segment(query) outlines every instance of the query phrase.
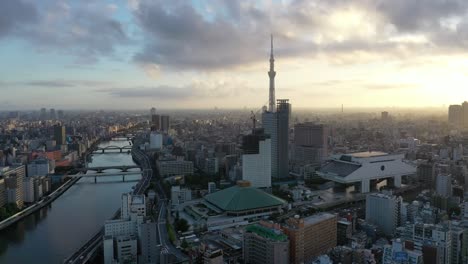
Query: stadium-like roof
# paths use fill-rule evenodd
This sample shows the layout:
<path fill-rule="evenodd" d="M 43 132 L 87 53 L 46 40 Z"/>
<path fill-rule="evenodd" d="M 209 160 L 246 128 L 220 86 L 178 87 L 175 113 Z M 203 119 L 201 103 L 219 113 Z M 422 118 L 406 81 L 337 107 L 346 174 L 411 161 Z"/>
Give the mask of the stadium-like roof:
<path fill-rule="evenodd" d="M 237 185 L 205 196 L 204 199 L 208 202 L 225 211 L 243 211 L 278 206 L 282 205 L 286 203 L 284 200 L 253 187 L 242 187 Z"/>

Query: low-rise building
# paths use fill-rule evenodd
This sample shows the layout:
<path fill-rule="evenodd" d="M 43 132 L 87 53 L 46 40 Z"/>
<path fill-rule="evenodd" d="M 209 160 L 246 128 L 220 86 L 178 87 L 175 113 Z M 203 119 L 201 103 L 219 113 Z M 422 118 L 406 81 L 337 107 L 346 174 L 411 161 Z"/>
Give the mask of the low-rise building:
<path fill-rule="evenodd" d="M 289 243 L 288 238 L 280 229 L 275 229 L 260 225 L 250 225 L 245 228 L 244 241 L 244 259 L 246 263 L 261 263 L 284 264 L 289 263 Z"/>

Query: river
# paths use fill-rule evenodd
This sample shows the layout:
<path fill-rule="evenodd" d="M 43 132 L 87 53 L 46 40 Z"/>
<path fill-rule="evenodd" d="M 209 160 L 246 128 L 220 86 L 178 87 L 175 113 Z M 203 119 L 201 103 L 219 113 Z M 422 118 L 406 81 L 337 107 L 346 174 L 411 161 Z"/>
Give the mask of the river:
<path fill-rule="evenodd" d="M 103 225 L 120 207 L 120 197 L 122 193 L 129 192 L 141 177 L 140 175 L 126 175 L 125 179 L 130 182 L 122 182 L 122 177 L 115 177 L 107 176 L 98 178 L 98 182 L 94 184 L 94 178 L 82 178 L 62 195 L 48 206 L 5 229 L 0 232 L 0 263 L 17 264 L 40 263 L 60 263 L 93 236 Z M 131 154 L 118 152 L 102 154 L 98 153 L 93 154 L 92 159 L 88 166 L 134 165 Z M 115 140 L 101 143 L 99 147 L 114 146 L 125 146 L 130 144 L 126 141 Z"/>

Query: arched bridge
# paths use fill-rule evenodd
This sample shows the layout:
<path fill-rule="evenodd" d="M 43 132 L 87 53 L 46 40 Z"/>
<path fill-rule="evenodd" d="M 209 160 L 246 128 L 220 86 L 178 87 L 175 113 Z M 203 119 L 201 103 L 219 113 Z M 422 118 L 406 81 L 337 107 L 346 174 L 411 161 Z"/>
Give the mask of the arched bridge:
<path fill-rule="evenodd" d="M 100 147 L 96 148 L 96 152 L 102 151 L 100 152 L 103 153 L 104 153 L 109 150 L 119 150 L 121 154 L 124 150 L 125 150 L 129 151 L 130 149 L 131 151 L 132 147 L 131 145 L 124 146 L 122 147 L 116 146 L 110 145 L 112 146 Z M 117 151 L 113 151 L 111 152 L 115 152 Z"/>
<path fill-rule="evenodd" d="M 131 165 L 127 166 L 125 165 L 121 165 L 119 166 L 109 166 L 91 167 L 79 168 L 78 170 L 84 173 L 85 173 L 88 171 L 93 171 L 97 173 L 102 173 L 106 170 L 113 169 L 117 169 L 121 171 L 119 172 L 128 172 L 130 168 L 131 169 L 136 169 L 136 168 L 140 169 L 140 167 L 136 165 Z"/>

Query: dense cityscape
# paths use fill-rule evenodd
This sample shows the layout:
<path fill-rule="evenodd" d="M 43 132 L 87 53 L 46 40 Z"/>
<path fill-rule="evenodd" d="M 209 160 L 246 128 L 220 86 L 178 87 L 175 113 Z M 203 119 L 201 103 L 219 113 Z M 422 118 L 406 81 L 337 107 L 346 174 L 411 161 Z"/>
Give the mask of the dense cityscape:
<path fill-rule="evenodd" d="M 6 87 L 0 101 L 0 263 L 137 264 L 201 263 L 206 264 L 464 264 L 468 263 L 468 191 L 468 95 L 464 86 L 450 103 L 439 107 L 386 107 L 393 102 L 369 107 L 359 105 L 368 98 L 363 90 L 342 91 L 348 98 L 338 105 L 324 102 L 325 107 L 305 107 L 293 89 L 276 86 L 285 64 L 289 74 L 300 67 L 277 54 L 276 34 L 262 35 L 262 42 L 268 43 L 268 56 L 262 57 L 262 91 L 249 90 L 248 85 L 236 87 L 236 93 L 220 92 L 218 87 L 201 91 L 200 86 L 211 86 L 199 80 L 182 87 L 161 85 L 154 88 L 103 88 L 107 81 L 80 81 L 70 84 L 63 79 L 16 82 L 6 77 L 0 81 L 0 89 Z M 137 24 L 123 25 L 113 19 L 128 19 L 120 5 L 107 4 L 104 9 L 115 15 L 99 14 L 100 3 L 92 1 L 77 16 L 78 7 L 71 3 L 51 1 L 59 11 L 89 28 L 75 27 L 61 38 L 39 45 L 36 52 L 41 53 L 51 45 L 88 45 L 81 37 L 88 36 L 94 26 L 117 31 L 112 37 L 103 32 L 94 32 L 95 48 L 73 49 L 83 61 L 95 63 L 91 55 L 108 54 L 109 45 L 99 46 L 97 42 L 114 42 L 116 36 L 128 34 L 127 45 L 136 40 L 131 36 L 143 28 L 165 25 L 170 29 L 153 29 L 154 39 L 145 39 L 145 48 L 131 59 L 153 77 L 176 72 L 176 79 L 187 78 L 186 68 L 202 66 L 204 71 L 214 71 L 220 62 L 229 64 L 227 75 L 255 71 L 244 65 L 260 48 L 224 57 L 214 45 L 207 53 L 195 46 L 212 44 L 234 48 L 243 41 L 224 42 L 228 34 L 251 41 L 258 27 L 244 35 L 241 29 L 270 16 L 278 15 L 278 23 L 293 20 L 298 29 L 308 19 L 302 1 L 272 3 L 293 11 L 294 18 L 282 13 L 267 15 L 259 6 L 234 2 L 227 5 L 228 15 L 198 1 L 158 9 L 165 1 L 128 1 L 128 10 L 139 19 Z M 411 10 L 424 10 L 414 16 L 435 15 L 435 9 L 452 10 L 439 19 L 451 30 L 461 30 L 456 10 L 465 5 L 436 5 L 405 7 L 388 32 L 406 32 L 390 38 L 406 56 L 417 50 L 406 50 L 428 40 L 400 27 L 425 29 L 436 26 L 428 21 L 410 26 L 399 20 Z M 22 39 L 44 10 L 27 1 L 6 1 L 0 4 L 0 42 L 8 33 Z M 298 38 L 294 32 L 278 33 L 281 43 L 292 45 L 278 49 L 290 60 L 294 49 L 310 49 L 308 37 Z M 68 89 L 80 90 L 80 85 L 101 87 L 95 92 L 108 95 L 96 96 L 104 106 L 115 97 L 126 97 L 126 104 L 113 103 L 110 107 L 89 107 L 80 101 L 94 102 L 93 95 L 83 91 L 83 99 Z M 355 7 L 346 6 L 333 27 L 339 43 L 349 41 L 349 46 L 362 44 L 337 30 L 358 18 L 346 14 Z M 21 85 L 62 90 L 50 94 L 50 100 L 40 100 L 40 92 L 25 93 Z M 348 46 L 323 47 L 318 44 L 330 41 L 325 34 L 313 40 L 324 52 L 345 52 Z M 190 101 L 203 100 L 215 93 L 214 103 L 192 108 Z M 397 95 L 403 101 L 409 98 L 415 103 L 424 100 L 405 91 Z M 53 37 L 52 30 L 29 35 L 42 41 Z M 46 25 L 56 24 L 60 16 L 52 12 L 46 14 Z M 229 26 L 236 17 L 235 9 L 250 21 Z M 16 11 L 31 19 L 26 27 L 16 20 Z M 367 90 L 394 90 L 392 85 L 376 84 Z M 113 85 L 126 78 L 123 71 L 115 70 Z M 342 81 L 325 80 L 321 84 L 340 88 Z M 441 45 L 439 33 L 433 30 L 432 46 Z M 317 3 L 313 8 L 333 9 L 343 7 Z M 308 97 L 321 101 L 330 94 L 317 93 Z M 388 42 L 383 47 L 364 47 L 390 53 Z M 150 42 L 162 36 L 176 43 Z M 391 5 L 380 4 L 374 7 L 392 11 Z M 219 87 L 230 87 L 228 81 L 218 81 Z M 353 50 L 354 59 L 367 56 Z M 190 42 L 180 36 L 192 36 L 198 41 Z M 203 71 L 199 79 L 214 77 Z M 153 53 L 152 49 L 164 50 L 170 54 Z M 334 65 L 350 63 L 343 58 Z M 240 100 L 232 108 L 232 98 Z M 162 71 L 158 65 L 169 65 Z"/>

